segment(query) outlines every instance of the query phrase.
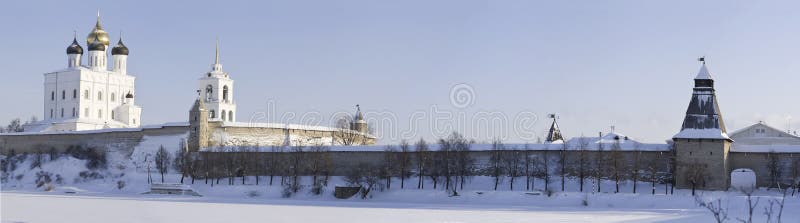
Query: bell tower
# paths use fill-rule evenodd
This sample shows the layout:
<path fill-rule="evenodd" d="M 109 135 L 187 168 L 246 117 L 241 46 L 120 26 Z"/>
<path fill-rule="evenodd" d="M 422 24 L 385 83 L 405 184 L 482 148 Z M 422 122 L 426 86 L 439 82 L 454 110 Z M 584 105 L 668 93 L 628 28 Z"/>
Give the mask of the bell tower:
<path fill-rule="evenodd" d="M 217 40 L 215 55 L 215 61 L 212 66 L 212 70 L 199 79 L 198 80 L 198 88 L 201 92 L 201 100 L 203 100 L 208 110 L 209 121 L 217 121 L 236 122 L 236 105 L 233 96 L 234 81 L 230 77 L 228 73 L 223 71 L 220 63 L 219 54 L 219 45 Z"/>

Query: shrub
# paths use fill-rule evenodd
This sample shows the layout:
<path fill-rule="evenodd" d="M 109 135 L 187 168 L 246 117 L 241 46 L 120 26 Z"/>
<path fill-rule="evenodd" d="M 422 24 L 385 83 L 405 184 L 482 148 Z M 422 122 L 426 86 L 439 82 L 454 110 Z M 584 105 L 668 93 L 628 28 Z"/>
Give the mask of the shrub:
<path fill-rule="evenodd" d="M 126 185 L 125 181 L 120 180 L 118 181 L 117 182 L 117 188 L 118 190 L 122 190 Z"/>
<path fill-rule="evenodd" d="M 52 182 L 52 174 L 48 172 L 42 171 L 40 171 L 36 173 L 36 181 L 37 188 L 39 188 L 46 184 L 48 184 Z"/>
<path fill-rule="evenodd" d="M 250 190 L 252 191 L 247 191 L 246 194 L 248 197 L 254 198 L 252 197 L 257 197 L 261 195 L 258 191 Z"/>

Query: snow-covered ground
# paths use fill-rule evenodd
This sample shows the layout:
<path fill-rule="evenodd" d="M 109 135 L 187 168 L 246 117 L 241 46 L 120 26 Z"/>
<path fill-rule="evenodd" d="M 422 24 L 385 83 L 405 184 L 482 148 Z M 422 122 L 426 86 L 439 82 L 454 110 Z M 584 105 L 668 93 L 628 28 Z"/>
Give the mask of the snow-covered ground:
<path fill-rule="evenodd" d="M 630 182 L 622 186 L 626 193 L 608 193 L 557 192 L 552 196 L 526 194 L 523 183 L 516 186 L 522 190 L 509 191 L 507 182 L 497 191 L 491 190 L 493 185 L 490 177 L 474 177 L 456 197 L 450 197 L 445 191 L 430 189 L 430 181 L 424 190 L 416 189 L 416 179 L 407 180 L 405 189 L 400 189 L 399 180 L 394 180 L 390 190 L 376 191 L 370 199 L 363 200 L 357 197 L 342 200 L 332 197 L 333 186 L 344 184 L 342 180 L 335 176 L 322 195 L 313 195 L 306 189 L 288 198 L 281 198 L 282 187 L 278 186 L 279 178 L 275 178 L 274 186 L 267 186 L 268 177 L 261 177 L 259 185 L 255 185 L 255 178 L 248 178 L 245 185 L 241 185 L 241 178 L 236 179 L 235 186 L 227 185 L 226 178 L 220 181 L 221 185 L 204 184 L 203 180 L 197 180 L 192 187 L 205 196 L 200 197 L 169 195 L 142 195 L 147 189 L 144 173 L 129 176 L 133 183 L 120 190 L 113 183 L 102 180 L 92 183 L 82 183 L 59 187 L 49 192 L 42 191 L 34 186 L 4 187 L 0 195 L 0 219 L 4 222 L 240 222 L 712 222 L 713 218 L 706 210 L 696 206 L 694 199 L 687 190 L 676 190 L 675 195 L 663 195 L 663 188 L 658 188 L 656 195 L 650 194 L 650 187 L 640 183 L 639 193 L 632 195 Z M 704 192 L 704 198 L 723 198 L 730 211 L 732 220 L 745 217 L 746 208 L 744 198 L 736 192 Z M 798 222 L 800 214 L 794 211 L 800 209 L 800 198 L 788 196 L 783 218 L 784 222 Z M 756 222 L 765 222 L 764 209 L 769 199 L 778 197 L 777 191 L 762 191 L 757 192 L 760 203 L 756 210 Z M 613 182 L 603 182 L 604 191 L 613 191 Z M 176 182 L 180 177 L 174 174 L 167 176 L 167 181 Z M 551 186 L 560 191 L 559 181 L 554 181 Z M 543 184 L 537 181 L 536 188 L 541 189 Z M 153 175 L 156 180 L 160 180 L 159 175 Z M 307 177 L 304 182 L 311 183 Z M 582 204 L 585 199 L 589 205 Z"/>
<path fill-rule="evenodd" d="M 407 179 L 404 189 L 400 189 L 400 179 L 393 179 L 390 189 L 372 192 L 369 199 L 352 198 L 341 200 L 333 197 L 334 186 L 346 184 L 341 177 L 332 177 L 329 184 L 320 195 L 310 194 L 311 177 L 302 177 L 302 190 L 288 198 L 283 198 L 280 177 L 275 177 L 273 186 L 268 186 L 269 177 L 261 176 L 257 186 L 255 177 L 248 177 L 244 183 L 238 177 L 231 186 L 225 178 L 213 186 L 200 178 L 192 184 L 187 177 L 186 182 L 203 197 L 169 195 L 143 195 L 148 189 L 146 168 L 130 159 L 109 158 L 108 168 L 89 171 L 84 160 L 63 156 L 53 161 L 46 161 L 39 167 L 31 168 L 33 159 L 29 158 L 17 164 L 15 170 L 8 172 L 0 190 L 0 222 L 272 222 L 713 222 L 712 214 L 697 205 L 689 190 L 675 190 L 675 194 L 665 195 L 664 185 L 657 185 L 656 195 L 652 195 L 650 184 L 643 182 L 637 184 L 638 191 L 633 195 L 631 182 L 623 182 L 620 187 L 621 193 L 614 193 L 614 181 L 603 181 L 600 193 L 580 193 L 576 179 L 567 179 L 566 192 L 561 192 L 560 178 L 554 175 L 548 187 L 556 192 L 549 197 L 544 193 L 535 196 L 527 192 L 544 190 L 544 180 L 536 179 L 532 190 L 525 190 L 525 178 L 518 178 L 512 191 L 508 179 L 503 179 L 497 191 L 493 190 L 494 184 L 493 178 L 484 176 L 471 177 L 459 192 L 460 196 L 451 196 L 439 185 L 438 189 L 432 189 L 432 181 L 425 180 L 425 189 L 417 189 L 417 177 Z M 746 217 L 746 200 L 739 192 L 700 192 L 705 200 L 721 199 L 730 212 L 730 223 Z M 778 191 L 761 189 L 755 193 L 759 202 L 755 210 L 755 222 L 765 222 L 764 208 L 768 206 L 769 200 L 780 199 Z M 799 222 L 800 195 L 787 197 L 782 222 Z M 37 187 L 36 180 L 49 173 L 52 182 Z M 165 177 L 166 182 L 178 182 L 181 176 L 173 173 Z M 586 191 L 594 190 L 593 182 L 586 180 Z M 152 179 L 160 182 L 160 176 L 153 172 Z M 121 189 L 118 182 L 125 182 Z"/>

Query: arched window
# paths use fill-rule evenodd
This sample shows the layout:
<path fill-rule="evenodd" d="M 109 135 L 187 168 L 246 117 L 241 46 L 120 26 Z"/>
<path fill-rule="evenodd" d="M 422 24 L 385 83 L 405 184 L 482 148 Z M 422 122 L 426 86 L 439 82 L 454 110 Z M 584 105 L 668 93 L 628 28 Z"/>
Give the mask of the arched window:
<path fill-rule="evenodd" d="M 136 124 L 136 119 L 132 119 L 132 123 L 135 124 Z"/>
<path fill-rule="evenodd" d="M 88 118 L 90 113 L 89 110 L 88 106 L 86 109 L 85 107 L 84 113 L 84 117 L 87 117 Z"/>
<path fill-rule="evenodd" d="M 228 88 L 227 86 L 223 86 L 223 101 L 227 102 L 228 100 Z"/>
<path fill-rule="evenodd" d="M 115 93 L 112 92 L 110 98 L 113 103 L 114 101 L 115 103 L 116 99 L 115 95 L 116 97 Z"/>
<path fill-rule="evenodd" d="M 221 113 L 221 118 L 223 122 L 226 118 L 226 114 L 225 110 L 222 110 Z"/>
<path fill-rule="evenodd" d="M 89 90 L 84 90 L 84 99 L 88 99 L 86 100 L 90 99 L 90 97 Z"/>
<path fill-rule="evenodd" d="M 77 89 L 73 89 L 73 97 L 71 98 L 76 99 L 77 97 Z"/>
<path fill-rule="evenodd" d="M 213 95 L 213 86 L 211 85 L 207 85 L 206 90 L 206 101 L 212 101 Z"/>
<path fill-rule="evenodd" d="M 102 119 L 103 115 L 102 116 L 103 112 L 102 114 L 102 109 L 98 109 L 98 118 Z"/>
<path fill-rule="evenodd" d="M 53 90 L 51 93 L 51 101 L 53 101 L 55 97 L 55 93 Z"/>
<path fill-rule="evenodd" d="M 215 118 L 215 110 L 211 109 L 213 110 L 210 110 L 209 115 L 210 118 L 213 119 Z"/>
<path fill-rule="evenodd" d="M 76 108 L 72 108 L 72 117 L 76 117 L 76 112 L 77 114 Z"/>
<path fill-rule="evenodd" d="M 98 100 L 102 100 L 102 91 L 98 91 L 97 101 Z"/>
<path fill-rule="evenodd" d="M 61 108 L 60 113 L 60 117 L 63 118 L 64 116 L 64 108 Z"/>
<path fill-rule="evenodd" d="M 54 113 L 53 109 L 50 109 L 50 118 L 52 119 L 54 115 Z"/>
<path fill-rule="evenodd" d="M 63 100 L 65 100 L 66 96 L 65 98 L 65 90 L 62 90 L 62 95 L 61 93 L 62 99 Z"/>
<path fill-rule="evenodd" d="M 115 119 L 115 113 L 112 109 L 111 114 L 111 119 Z"/>
<path fill-rule="evenodd" d="M 229 111 L 228 116 L 229 121 L 231 121 L 232 123 L 233 119 L 233 112 L 231 111 Z"/>

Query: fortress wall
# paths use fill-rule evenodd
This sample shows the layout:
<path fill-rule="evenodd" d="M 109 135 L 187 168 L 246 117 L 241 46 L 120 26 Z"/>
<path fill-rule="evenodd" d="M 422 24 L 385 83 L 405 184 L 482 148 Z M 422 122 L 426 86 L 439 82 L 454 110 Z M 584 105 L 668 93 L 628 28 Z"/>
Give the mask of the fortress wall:
<path fill-rule="evenodd" d="M 183 135 L 189 130 L 184 126 L 167 126 L 159 128 L 133 129 L 129 131 L 124 130 L 114 131 L 98 131 L 59 133 L 31 134 L 6 134 L 0 135 L 0 154 L 8 154 L 12 149 L 16 153 L 23 153 L 46 152 L 52 149 L 62 152 L 71 146 L 81 146 L 93 148 L 100 148 L 99 152 L 106 152 L 110 150 L 115 150 L 130 151 L 141 142 L 144 136 Z"/>
<path fill-rule="evenodd" d="M 198 172 L 204 175 L 207 171 L 211 177 L 227 177 L 227 171 L 222 163 L 231 161 L 225 159 L 236 159 L 234 169 L 246 169 L 246 175 L 255 175 L 266 176 L 270 175 L 269 168 L 270 162 L 276 162 L 280 167 L 291 166 L 286 162 L 291 162 L 299 154 L 292 152 L 199 152 L 203 160 L 198 163 L 199 168 Z M 330 151 L 323 154 L 329 162 L 331 166 L 332 175 L 346 175 L 351 170 L 363 163 L 373 166 L 381 166 L 388 152 L 380 151 Z M 654 168 L 659 178 L 667 178 L 671 175 L 669 166 L 670 152 L 643 151 L 638 152 L 640 181 L 648 181 L 648 168 Z M 601 159 L 605 167 L 599 171 L 603 178 L 613 180 L 614 174 L 612 152 L 608 151 L 603 152 L 585 151 L 585 173 L 587 180 L 595 175 L 596 171 L 595 164 Z M 556 181 L 560 178 L 560 169 L 561 151 L 532 150 L 527 152 L 533 161 L 530 170 L 537 169 L 540 173 L 544 167 L 543 159 L 547 158 L 551 180 Z M 631 179 L 637 152 L 631 152 L 619 151 L 618 156 L 618 166 L 621 180 Z M 469 157 L 474 160 L 475 175 L 489 175 L 491 151 L 469 151 Z M 566 172 L 568 176 L 574 177 L 579 175 L 580 151 L 566 151 Z M 302 162 L 311 162 L 318 153 L 304 152 L 299 155 Z M 412 162 L 411 169 L 415 171 L 418 153 L 410 152 Z M 521 160 L 520 165 L 524 165 L 524 151 L 512 151 L 517 153 Z M 432 152 L 428 154 L 434 157 L 437 152 Z M 310 174 L 308 170 L 304 170 L 302 174 Z M 309 150 L 306 146 L 303 150 Z"/>
<path fill-rule="evenodd" d="M 730 154 L 731 171 L 740 168 L 745 168 L 753 170 L 756 175 L 757 186 L 762 187 L 770 187 L 772 183 L 770 167 L 771 163 L 776 163 L 778 168 L 777 182 L 784 184 L 791 184 L 793 176 L 792 170 L 793 166 L 792 163 L 800 161 L 800 154 L 792 153 L 762 153 L 736 152 Z"/>
<path fill-rule="evenodd" d="M 222 126 L 220 122 L 209 122 L 210 135 L 209 144 L 210 147 L 226 146 L 261 146 L 284 145 L 336 145 L 341 144 L 337 132 L 331 131 L 300 129 L 292 129 L 268 127 L 240 127 Z M 374 144 L 376 140 L 367 138 L 365 144 Z M 357 144 L 364 141 L 364 137 L 358 134 Z"/>

